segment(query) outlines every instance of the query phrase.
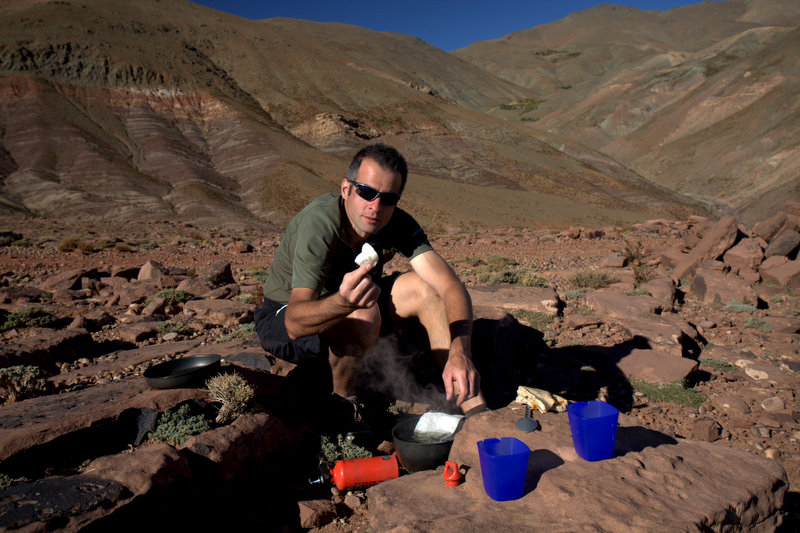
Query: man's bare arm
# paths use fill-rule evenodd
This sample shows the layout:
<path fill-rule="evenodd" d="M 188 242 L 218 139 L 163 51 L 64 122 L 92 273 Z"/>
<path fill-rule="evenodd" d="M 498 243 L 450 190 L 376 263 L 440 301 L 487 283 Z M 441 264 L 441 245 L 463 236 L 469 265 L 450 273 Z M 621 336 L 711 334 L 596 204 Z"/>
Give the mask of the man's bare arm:
<path fill-rule="evenodd" d="M 448 359 L 443 372 L 443 378 L 447 399 L 454 397 L 453 380 L 458 384 L 458 404 L 480 393 L 480 378 L 475 369 L 471 357 L 472 304 L 466 288 L 444 259 L 434 251 L 428 251 L 412 259 L 411 264 L 417 274 L 440 295 L 444 304 L 446 316 L 450 329 L 451 343 Z"/>
<path fill-rule="evenodd" d="M 368 273 L 372 266 L 365 265 L 345 275 L 338 292 L 319 300 L 319 293 L 315 290 L 307 288 L 296 288 L 292 290 L 286 311 L 285 320 L 286 329 L 291 339 L 297 339 L 305 336 L 323 333 L 357 309 L 369 307 L 376 305 L 380 290 L 371 280 Z"/>

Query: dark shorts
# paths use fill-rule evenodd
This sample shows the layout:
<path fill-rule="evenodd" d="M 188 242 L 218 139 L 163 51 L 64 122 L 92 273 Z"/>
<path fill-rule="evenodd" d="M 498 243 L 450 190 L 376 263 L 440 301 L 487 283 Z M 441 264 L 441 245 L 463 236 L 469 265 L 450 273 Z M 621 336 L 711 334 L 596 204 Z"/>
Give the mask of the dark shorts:
<path fill-rule="evenodd" d="M 271 354 L 276 357 L 295 364 L 305 361 L 323 358 L 327 361 L 328 355 L 328 345 L 323 336 L 317 335 L 306 336 L 293 341 L 289 336 L 285 326 L 285 305 L 265 298 L 262 306 L 254 312 L 256 330 L 262 347 Z M 383 334 L 391 322 L 386 318 L 390 303 L 391 288 L 394 282 L 401 273 L 396 272 L 390 275 L 382 277 L 378 282 L 381 291 L 378 304 L 384 318 L 382 332 Z"/>

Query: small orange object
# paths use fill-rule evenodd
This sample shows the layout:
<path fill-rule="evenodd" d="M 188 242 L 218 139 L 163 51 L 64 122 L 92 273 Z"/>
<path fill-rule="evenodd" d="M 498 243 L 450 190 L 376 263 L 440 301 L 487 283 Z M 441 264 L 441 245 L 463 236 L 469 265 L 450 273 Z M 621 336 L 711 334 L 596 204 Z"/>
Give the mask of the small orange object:
<path fill-rule="evenodd" d="M 389 479 L 397 478 L 399 474 L 399 466 L 395 455 L 386 455 L 375 457 L 358 459 L 342 460 L 338 461 L 334 468 L 330 470 L 332 483 L 340 490 L 344 490 L 353 487 L 364 487 L 376 484 Z"/>
<path fill-rule="evenodd" d="M 451 461 L 446 461 L 443 476 L 446 482 L 447 486 L 452 487 L 458 486 L 462 482 L 463 478 L 457 464 Z"/>

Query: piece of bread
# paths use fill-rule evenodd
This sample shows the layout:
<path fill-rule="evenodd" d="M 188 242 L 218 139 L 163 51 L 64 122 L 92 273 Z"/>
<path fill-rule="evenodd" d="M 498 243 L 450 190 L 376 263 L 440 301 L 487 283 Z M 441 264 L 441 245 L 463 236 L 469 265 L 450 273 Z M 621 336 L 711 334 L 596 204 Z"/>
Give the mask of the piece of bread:
<path fill-rule="evenodd" d="M 546 390 L 523 386 L 519 386 L 517 390 L 517 397 L 514 402 L 527 405 L 538 410 L 541 414 L 548 411 L 561 412 L 565 412 L 568 401 L 557 394 L 552 394 Z"/>
<path fill-rule="evenodd" d="M 378 254 L 370 244 L 365 242 L 362 247 L 361 252 L 357 255 L 355 259 L 355 263 L 359 265 L 359 267 L 369 264 L 374 268 L 377 264 L 379 259 Z"/>

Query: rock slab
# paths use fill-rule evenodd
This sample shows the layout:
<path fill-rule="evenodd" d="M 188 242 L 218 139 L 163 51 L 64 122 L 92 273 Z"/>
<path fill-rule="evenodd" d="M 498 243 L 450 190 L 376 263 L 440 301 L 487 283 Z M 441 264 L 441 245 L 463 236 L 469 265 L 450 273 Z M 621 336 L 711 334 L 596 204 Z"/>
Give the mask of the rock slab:
<path fill-rule="evenodd" d="M 508 407 L 470 417 L 456 437 L 449 458 L 468 470 L 463 484 L 449 488 L 442 479 L 443 470 L 419 472 L 381 483 L 368 490 L 370 531 L 399 531 L 475 532 L 504 530 L 535 531 L 773 531 L 783 520 L 782 506 L 788 483 L 785 471 L 776 462 L 745 452 L 709 443 L 676 439 L 634 424 L 636 419 L 621 415 L 614 458 L 590 463 L 582 459 L 573 450 L 567 413 L 536 414 L 542 429 L 527 434 L 517 430 L 515 424 L 523 412 L 522 407 L 512 403 Z M 528 465 L 524 496 L 518 500 L 498 502 L 491 500 L 484 491 L 476 442 L 483 439 L 513 436 L 525 442 L 531 450 Z M 414 509 L 402 514 L 399 509 Z"/>

